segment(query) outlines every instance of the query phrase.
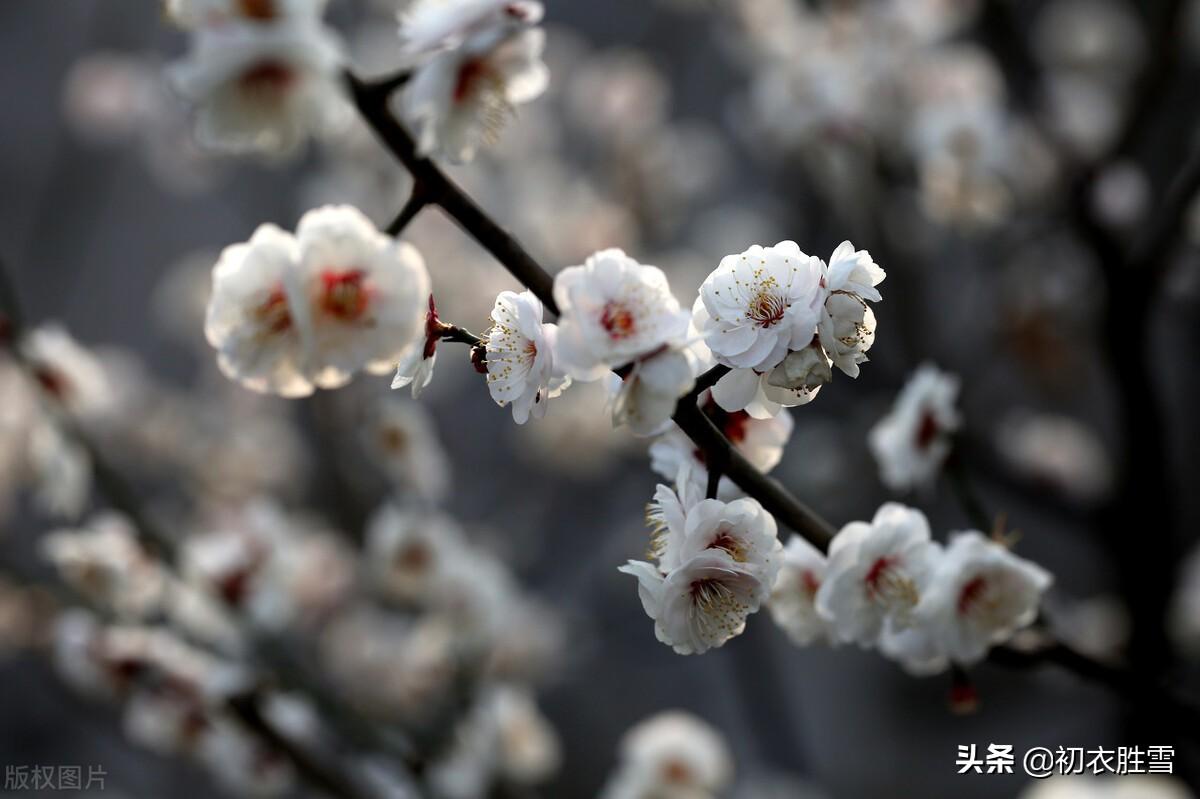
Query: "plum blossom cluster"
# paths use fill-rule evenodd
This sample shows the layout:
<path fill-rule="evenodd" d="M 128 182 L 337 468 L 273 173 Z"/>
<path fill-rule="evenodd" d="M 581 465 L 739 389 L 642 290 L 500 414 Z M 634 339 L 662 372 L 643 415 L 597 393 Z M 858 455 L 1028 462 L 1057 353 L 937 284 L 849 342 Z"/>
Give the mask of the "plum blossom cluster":
<path fill-rule="evenodd" d="M 224 788 L 237 795 L 282 796 L 294 787 L 295 775 L 288 760 L 249 730 L 228 707 L 229 700 L 245 693 L 250 686 L 247 673 L 232 662 L 214 656 L 185 642 L 169 627 L 135 624 L 108 624 L 85 610 L 73 610 L 60 614 L 53 631 L 54 664 L 66 683 L 86 696 L 122 705 L 124 733 L 135 743 L 159 754 L 185 757 L 205 768 Z M 265 707 L 287 701 L 281 694 L 262 701 Z"/>
<path fill-rule="evenodd" d="M 920 511 L 891 502 L 882 506 L 871 522 L 852 522 L 841 529 L 831 543 L 827 557 L 802 539 L 793 537 L 783 551 L 782 562 L 769 602 L 772 617 L 794 642 L 803 645 L 819 641 L 856 644 L 865 648 L 875 648 L 916 674 L 931 674 L 944 670 L 952 663 L 967 667 L 983 659 L 991 647 L 1003 643 L 1034 621 L 1052 576 L 1038 566 L 1013 554 L 1003 542 L 994 540 L 977 531 L 954 532 L 945 546 L 933 541 L 927 520 Z"/>
<path fill-rule="evenodd" d="M 758 146 L 801 163 L 813 180 L 834 202 L 847 203 L 842 187 L 846 173 L 832 164 L 877 159 L 912 170 L 923 214 L 937 224 L 965 228 L 992 226 L 1006 219 L 1020 201 L 1032 201 L 1044 192 L 1057 165 L 1050 137 L 1028 116 L 1010 108 L 1001 67 L 989 51 L 963 35 L 978 18 L 982 2 L 951 3 L 898 0 L 849 6 L 809 8 L 778 0 L 728 5 L 738 34 L 728 39 L 738 58 L 749 67 L 749 88 L 737 106 Z M 1049 49 L 1060 52 L 1092 25 L 1088 19 L 1074 19 L 1072 27 L 1058 24 Z M 1087 102 L 1086 87 L 1058 82 L 1074 109 Z M 1052 113 L 1067 117 L 1065 96 Z"/>
<path fill-rule="evenodd" d="M 290 397 L 306 396 L 316 389 L 346 385 L 356 372 L 387 373 L 410 349 L 421 350 L 421 309 L 430 297 L 428 276 L 423 259 L 412 246 L 383 235 L 362 213 L 348 206 L 330 206 L 304 214 L 294 235 L 271 224 L 261 225 L 248 242 L 227 247 L 214 268 L 212 293 L 205 323 L 206 337 L 217 352 L 221 370 L 250 389 Z"/>
<path fill-rule="evenodd" d="M 744 410 L 758 419 L 775 415 L 780 408 L 807 404 L 832 377 L 832 366 L 855 378 L 875 339 L 876 317 L 867 302 L 882 299 L 876 287 L 886 275 L 865 250 L 855 250 L 851 242 L 842 242 L 827 263 L 801 251 L 795 242 L 785 241 L 773 247 L 754 246 L 742 253 L 726 257 L 702 285 L 693 309 L 692 325 L 701 333 L 716 362 L 730 369 L 713 388 L 713 399 L 726 411 Z"/>
<path fill-rule="evenodd" d="M 643 607 L 655 624 L 656 638 L 680 654 L 701 654 L 724 643 L 743 632 L 748 615 L 756 613 L 768 597 L 781 565 L 781 550 L 775 520 L 754 499 L 743 498 L 728 503 L 713 499 L 697 499 L 684 483 L 679 493 L 661 484 L 647 510 L 647 521 L 651 526 L 650 561 L 631 561 L 619 570 L 636 577 Z"/>

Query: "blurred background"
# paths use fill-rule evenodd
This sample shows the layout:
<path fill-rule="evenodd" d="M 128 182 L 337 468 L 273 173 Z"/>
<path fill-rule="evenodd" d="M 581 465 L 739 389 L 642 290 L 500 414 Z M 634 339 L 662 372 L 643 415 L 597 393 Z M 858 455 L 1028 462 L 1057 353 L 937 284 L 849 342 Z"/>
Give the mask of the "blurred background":
<path fill-rule="evenodd" d="M 1019 552 L 1056 575 L 1046 614 L 1063 638 L 1102 658 L 1124 653 L 1147 682 L 1169 676 L 1195 691 L 1200 643 L 1200 562 L 1191 554 L 1200 520 L 1196 350 L 1200 339 L 1200 208 L 1171 188 L 1194 171 L 1200 92 L 1200 3 L 1111 0 L 803 2 L 799 0 L 548 0 L 546 21 L 552 83 L 458 179 L 552 271 L 612 245 L 665 270 L 685 303 L 723 255 L 789 238 L 823 258 L 847 237 L 887 269 L 875 346 L 859 380 L 837 379 L 811 405 L 793 409 L 794 433 L 774 476 L 836 525 L 868 517 L 891 495 L 879 482 L 865 439 L 913 368 L 927 361 L 962 377 L 962 462 L 986 508 L 1020 533 Z M 679 657 L 657 642 L 631 582 L 615 568 L 646 550 L 643 509 L 656 484 L 643 441 L 612 429 L 596 385 L 572 391 L 542 419 L 520 427 L 492 403 L 462 352 L 445 350 L 433 385 L 418 403 L 374 377 L 297 402 L 257 397 L 219 375 L 202 330 L 211 268 L 220 250 L 270 221 L 290 230 L 304 211 L 328 202 L 353 202 L 381 226 L 397 213 L 411 182 L 358 125 L 283 163 L 237 160 L 200 151 L 190 139 L 187 108 L 164 85 L 162 69 L 186 47 L 152 0 L 9 2 L 0 5 L 0 86 L 6 109 L 0 132 L 0 253 L 30 324 L 60 323 L 89 353 L 57 349 L 75 380 L 100 380 L 106 405 L 83 421 L 160 526 L 185 543 L 185 578 L 201 585 L 259 536 L 299 554 L 244 612 L 372 724 L 433 735 L 461 686 L 460 618 L 427 624 L 402 601 L 366 601 L 373 559 L 359 553 L 389 496 L 409 513 L 445 512 L 418 526 L 457 525 L 508 609 L 469 650 L 533 697 L 559 745 L 559 767 L 529 797 L 595 797 L 606 781 L 627 728 L 662 709 L 685 708 L 722 731 L 735 757 L 737 798 L 1017 797 L 1028 783 L 1023 775 L 955 775 L 956 745 L 1073 746 L 1176 745 L 1176 771 L 1196 789 L 1198 753 L 1149 701 L 1126 706 L 1105 690 L 1052 667 L 1025 672 L 984 665 L 972 672 L 981 706 L 969 716 L 950 713 L 950 678 L 914 679 L 873 652 L 792 645 L 763 612 L 740 638 L 701 657 Z M 6 572 L 0 605 L 0 765 L 103 764 L 108 795 L 197 797 L 259 791 L 193 759 L 147 750 L 163 719 L 79 696 L 51 595 L 28 586 L 55 581 L 44 556 L 46 531 L 77 525 L 106 504 L 62 453 L 37 438 L 11 374 L 0 380 L 0 549 Z M 425 213 L 407 234 L 427 258 L 442 317 L 482 333 L 496 292 L 517 286 L 487 255 L 436 212 Z M 398 2 L 331 0 L 329 16 L 363 75 L 388 71 Z M 972 526 L 948 485 L 900 498 L 928 512 L 936 535 Z"/>

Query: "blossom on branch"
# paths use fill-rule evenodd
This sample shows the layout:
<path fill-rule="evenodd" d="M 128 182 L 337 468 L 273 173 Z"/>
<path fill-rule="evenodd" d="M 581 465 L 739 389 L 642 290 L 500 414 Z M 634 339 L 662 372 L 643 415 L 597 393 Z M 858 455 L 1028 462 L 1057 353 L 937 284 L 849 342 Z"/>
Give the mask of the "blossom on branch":
<path fill-rule="evenodd" d="M 502 407 L 511 404 L 513 417 L 518 424 L 523 424 L 532 416 L 539 418 L 545 414 L 549 399 L 559 396 L 569 385 L 571 379 L 561 374 L 556 365 L 555 344 L 558 333 L 556 324 L 543 323 L 543 305 L 529 290 L 518 294 L 506 290 L 498 296 L 491 314 L 493 324 L 486 336 L 487 381 L 489 392 L 495 402 Z"/>
<path fill-rule="evenodd" d="M 876 286 L 887 276 L 865 250 L 855 251 L 850 241 L 843 241 L 831 256 L 823 281 L 828 294 L 818 327 L 821 345 L 837 367 L 851 378 L 859 375 L 859 364 L 867 360 L 866 352 L 874 342 L 876 320 L 866 301 L 878 301 L 882 298 Z"/>
<path fill-rule="evenodd" d="M 941 649 L 957 663 L 968 665 L 980 661 L 992 645 L 1004 642 L 1018 630 L 1034 622 L 1043 594 L 1054 579 L 1044 569 L 1015 555 L 1004 546 L 975 530 L 954 535 L 937 564 L 917 612 L 920 624 L 926 627 Z"/>
<path fill-rule="evenodd" d="M 651 554 L 658 562 L 630 561 L 618 570 L 638 578 L 639 592 L 646 613 L 655 621 L 656 637 L 680 654 L 698 654 L 720 646 L 743 631 L 747 616 L 756 612 L 766 599 L 780 567 L 780 547 L 774 518 L 755 500 L 747 498 L 728 503 L 708 498 L 685 508 L 680 497 L 661 485 L 647 518 L 652 525 Z"/>
<path fill-rule="evenodd" d="M 405 59 L 420 63 L 401 97 L 402 118 L 414 129 L 420 156 L 439 155 L 457 163 L 471 160 L 480 145 L 493 142 L 518 106 L 538 98 L 548 86 L 549 72 L 541 57 L 545 42 L 545 31 L 533 27 L 542 17 L 542 5 L 535 2 L 500 2 L 496 0 L 422 0 L 402 15 L 400 33 Z"/>
<path fill-rule="evenodd" d="M 671 293 L 666 276 L 658 267 L 641 265 L 619 249 L 608 249 L 590 256 L 582 266 L 570 266 L 555 276 L 554 297 L 560 310 L 559 355 L 564 369 L 574 378 L 583 381 L 597 380 L 610 371 L 651 355 L 664 346 L 684 343 L 690 318 Z"/>
<path fill-rule="evenodd" d="M 853 522 L 843 527 L 831 542 L 826 576 L 816 595 L 816 608 L 829 624 L 833 638 L 867 647 L 876 645 L 881 635 L 900 632 L 914 625 L 914 612 L 931 578 L 938 545 L 932 542 L 928 522 L 920 511 L 895 503 L 886 503 L 877 512 L 872 522 Z"/>
<path fill-rule="evenodd" d="M 784 630 L 790 639 L 798 645 L 807 645 L 825 637 L 827 633 L 826 624 L 816 609 L 816 596 L 824 580 L 827 564 L 825 555 L 803 538 L 793 534 L 782 552 L 782 564 L 768 602 L 768 609 L 775 623 Z"/>
<path fill-rule="evenodd" d="M 210 344 L 218 350 L 218 362 L 223 372 L 252 390 L 292 397 L 309 395 L 314 389 L 344 386 L 359 369 L 378 374 L 388 371 L 421 330 L 421 306 L 429 294 L 429 279 L 422 258 L 414 248 L 380 233 L 363 214 L 347 206 L 331 206 L 308 212 L 301 220 L 296 236 L 268 224 L 260 227 L 249 242 L 226 248 L 213 271 L 213 291 L 207 312 L 206 334 Z"/>
<path fill-rule="evenodd" d="M 953 434 L 959 429 L 961 422 L 959 412 L 955 406 L 959 388 L 958 378 L 939 370 L 931 364 L 924 364 L 914 374 L 898 395 L 892 410 L 870 430 L 867 443 L 879 466 L 882 482 L 893 490 L 902 491 L 932 483 L 951 451 Z"/>

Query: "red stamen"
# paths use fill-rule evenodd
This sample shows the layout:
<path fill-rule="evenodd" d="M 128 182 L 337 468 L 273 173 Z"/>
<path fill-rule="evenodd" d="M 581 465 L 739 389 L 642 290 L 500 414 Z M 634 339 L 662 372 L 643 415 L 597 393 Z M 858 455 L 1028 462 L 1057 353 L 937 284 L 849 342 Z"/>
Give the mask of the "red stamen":
<path fill-rule="evenodd" d="M 872 596 L 879 593 L 880 589 L 880 584 L 888 571 L 894 564 L 894 559 L 888 557 L 884 557 L 877 560 L 871 567 L 864 578 L 864 582 L 868 592 Z"/>
<path fill-rule="evenodd" d="M 320 273 L 323 289 L 320 308 L 328 314 L 344 322 L 357 321 L 366 312 L 370 302 L 371 290 L 365 283 L 366 277 L 362 270 L 352 270 L 341 272 L 329 270 Z"/>
<path fill-rule="evenodd" d="M 600 321 L 603 328 L 607 331 L 610 338 L 617 340 L 624 338 L 632 334 L 635 328 L 635 320 L 633 315 L 626 307 L 619 303 L 611 301 L 604 306 Z"/>
<path fill-rule="evenodd" d="M 263 61 L 244 72 L 239 79 L 239 85 L 243 90 L 257 94 L 282 95 L 292 88 L 297 80 L 297 74 L 289 65 L 278 61 Z"/>
<path fill-rule="evenodd" d="M 923 415 L 916 436 L 916 446 L 920 449 L 926 449 L 933 443 L 940 433 L 940 428 L 932 413 L 926 411 Z"/>
<path fill-rule="evenodd" d="M 290 329 L 292 325 L 292 321 L 286 295 L 282 287 L 277 287 L 268 295 L 267 299 L 254 310 L 254 315 L 267 332 L 274 334 L 282 333 Z"/>
<path fill-rule="evenodd" d="M 973 604 L 979 600 L 983 594 L 987 586 L 987 580 L 982 576 L 977 576 L 965 584 L 960 591 L 957 604 L 957 610 L 960 615 L 966 615 L 970 610 Z"/>
<path fill-rule="evenodd" d="M 456 103 L 460 103 L 464 101 L 470 96 L 479 80 L 488 72 L 487 62 L 482 57 L 465 61 L 459 70 L 453 93 L 453 98 Z"/>

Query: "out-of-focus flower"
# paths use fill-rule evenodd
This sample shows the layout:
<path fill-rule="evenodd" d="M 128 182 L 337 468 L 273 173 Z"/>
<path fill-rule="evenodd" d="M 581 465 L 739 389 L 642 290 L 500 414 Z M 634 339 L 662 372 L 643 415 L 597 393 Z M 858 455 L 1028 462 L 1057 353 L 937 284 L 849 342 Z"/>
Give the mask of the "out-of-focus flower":
<path fill-rule="evenodd" d="M 249 242 L 226 248 L 213 272 L 214 285 L 206 322 L 206 336 L 219 353 L 218 363 L 226 374 L 251 389 L 291 397 L 308 395 L 315 387 L 332 388 L 346 384 L 360 368 L 372 373 L 386 373 L 416 337 L 422 323 L 421 306 L 428 294 L 429 278 L 419 253 L 408 244 L 388 238 L 357 210 L 346 206 L 319 208 L 303 216 L 295 237 L 272 225 L 261 225 Z"/>
<path fill-rule="evenodd" d="M 1172 636 L 1180 646 L 1193 656 L 1200 655 L 1200 547 L 1192 551 L 1183 562 L 1177 583 L 1176 593 L 1172 601 L 1169 620 Z"/>
<path fill-rule="evenodd" d="M 147 617 L 160 608 L 166 586 L 166 576 L 160 566 L 142 547 L 128 521 L 116 515 L 97 516 L 87 527 L 77 530 L 61 530 L 46 534 L 41 543 L 42 553 L 56 568 L 68 584 L 91 600 L 125 618 L 135 619 Z"/>
<path fill-rule="evenodd" d="M 440 514 L 408 512 L 388 503 L 379 509 L 372 518 L 367 527 L 365 564 L 374 586 L 386 596 L 404 602 L 425 605 L 437 602 L 445 593 L 444 582 L 456 559 L 465 557 L 466 544 L 461 530 L 453 520 Z"/>
<path fill-rule="evenodd" d="M 883 281 L 886 275 L 865 250 L 856 251 L 850 241 L 844 241 L 832 254 L 824 275 L 823 282 L 828 294 L 819 323 L 820 342 L 828 356 L 839 369 L 851 377 L 858 377 L 860 364 L 867 360 L 866 352 L 875 340 L 875 317 L 866 301 L 879 301 L 881 297 L 876 286 Z"/>
<path fill-rule="evenodd" d="M 998 453 L 1023 475 L 1080 500 L 1092 501 L 1104 495 L 1113 480 L 1113 468 L 1110 457 L 1094 431 L 1070 417 L 1014 411 L 1000 422 L 994 438 Z"/>
<path fill-rule="evenodd" d="M 775 521 L 755 500 L 747 498 L 728 503 L 707 498 L 687 508 L 675 503 L 676 498 L 660 485 L 658 512 L 647 517 L 655 527 L 651 552 L 658 562 L 630 561 L 619 570 L 637 578 L 644 610 L 655 622 L 656 637 L 680 654 L 698 654 L 719 646 L 742 632 L 747 616 L 756 612 L 766 599 L 780 567 L 780 550 Z"/>
<path fill-rule="evenodd" d="M 621 741 L 619 765 L 601 794 L 602 799 L 643 799 L 662 796 L 683 799 L 700 799 L 717 795 L 732 782 L 734 766 L 728 745 L 717 730 L 698 718 L 682 711 L 668 711 L 656 715 L 639 723 L 627 732 Z"/>
<path fill-rule="evenodd" d="M 217 522 L 213 528 L 189 538 L 185 543 L 182 556 L 182 570 L 187 579 L 227 605 L 242 611 L 256 626 L 276 631 L 288 625 L 300 626 L 321 621 L 343 600 L 353 579 L 353 566 L 349 555 L 331 534 L 298 517 L 290 516 L 268 501 L 253 502 L 240 512 Z"/>
<path fill-rule="evenodd" d="M 40 419 L 29 433 L 27 464 L 33 483 L 35 501 L 46 512 L 65 519 L 78 519 L 86 507 L 92 486 L 92 462 L 87 452 L 81 445 L 66 436 L 48 419 Z"/>
<path fill-rule="evenodd" d="M 386 399 L 377 403 L 362 430 L 363 444 L 370 457 L 392 482 L 412 491 L 425 502 L 435 502 L 445 497 L 449 485 L 451 470 L 448 459 L 436 432 L 433 418 L 418 404 Z"/>
<path fill-rule="evenodd" d="M 938 547 L 931 539 L 928 523 L 920 511 L 894 503 L 885 503 L 877 512 L 872 522 L 853 522 L 843 527 L 831 542 L 825 578 L 817 592 L 816 605 L 819 613 L 829 624 L 832 637 L 869 648 L 877 643 L 881 635 L 901 632 L 914 625 L 914 614 L 930 580 Z"/>
<path fill-rule="evenodd" d="M 1107 165 L 1097 176 L 1092 190 L 1091 203 L 1094 212 L 1105 224 L 1118 229 L 1128 229 L 1141 222 L 1149 210 L 1152 194 L 1152 188 L 1148 177 L 1142 168 L 1132 161 L 1124 160 Z"/>
<path fill-rule="evenodd" d="M 486 794 L 491 785 L 498 783 L 514 786 L 534 786 L 544 781 L 556 771 L 561 760 L 560 744 L 556 732 L 538 710 L 531 696 L 524 689 L 503 685 L 489 688 L 458 726 L 450 750 L 431 767 L 430 781 L 439 795 L 451 799 L 471 799 Z"/>
<path fill-rule="evenodd" d="M 569 385 L 569 380 L 556 369 L 554 348 L 558 332 L 557 325 L 543 323 L 543 305 L 529 290 L 517 294 L 508 290 L 498 296 L 491 314 L 493 324 L 486 336 L 487 385 L 493 400 L 502 407 L 511 403 L 513 419 L 522 425 L 532 416 L 539 418 L 545 414 L 549 400 L 561 394 Z"/>
<path fill-rule="evenodd" d="M 349 111 L 339 84 L 340 47 L 329 30 L 317 21 L 300 18 L 283 20 L 269 25 L 241 22 L 201 28 L 194 33 L 188 58 L 172 66 L 170 77 L 179 93 L 195 107 L 195 139 L 205 147 L 236 152 L 259 152 L 280 156 L 294 153 L 309 133 L 326 133 L 342 126 Z"/>
<path fill-rule="evenodd" d="M 319 20 L 328 0 L 165 0 L 166 15 L 173 23 L 186 30 L 193 30 L 203 27 L 214 27 L 237 22 L 270 24 L 292 19 Z"/>
<path fill-rule="evenodd" d="M 656 267 L 642 265 L 617 248 L 594 253 L 582 266 L 570 266 L 555 276 L 554 296 L 561 312 L 557 353 L 565 370 L 578 380 L 588 381 L 598 379 L 609 371 L 650 355 L 665 345 L 683 342 L 687 332 L 689 317 L 671 293 L 665 274 Z"/>
<path fill-rule="evenodd" d="M 783 549 L 781 567 L 768 601 L 768 608 L 775 623 L 783 629 L 794 643 L 801 646 L 810 644 L 826 636 L 826 624 L 817 611 L 815 602 L 817 593 L 825 577 L 826 557 L 810 543 L 801 537 L 793 535 Z"/>
<path fill-rule="evenodd" d="M 22 355 L 43 394 L 74 416 L 85 420 L 103 415 L 114 410 L 115 391 L 100 360 L 80 344 L 60 325 L 48 324 L 29 331 L 21 340 Z"/>
<path fill-rule="evenodd" d="M 423 60 L 402 95 L 402 115 L 415 132 L 420 155 L 440 155 L 456 162 L 470 161 L 480 145 L 495 140 L 517 106 L 533 101 L 545 91 L 550 75 L 541 57 L 545 41 L 544 31 L 533 27 L 542 17 L 542 5 L 535 2 L 499 2 L 495 0 L 454 0 L 450 2 L 420 0 L 400 18 L 404 56 Z"/>
<path fill-rule="evenodd" d="M 1052 576 L 1037 565 L 1014 555 L 1006 548 L 974 530 L 954 536 L 938 560 L 916 611 L 919 624 L 926 628 L 941 650 L 957 663 L 969 665 L 981 660 L 991 646 L 1004 642 L 1018 630 L 1030 624 L 1037 615 L 1042 595 L 1052 582 Z"/>
<path fill-rule="evenodd" d="M 903 491 L 930 484 L 935 480 L 952 447 L 952 436 L 960 427 L 960 415 L 955 405 L 959 388 L 958 377 L 942 372 L 930 364 L 923 364 L 913 375 L 898 395 L 891 411 L 872 428 L 868 437 L 868 444 L 879 466 L 882 482 L 893 490 Z"/>

